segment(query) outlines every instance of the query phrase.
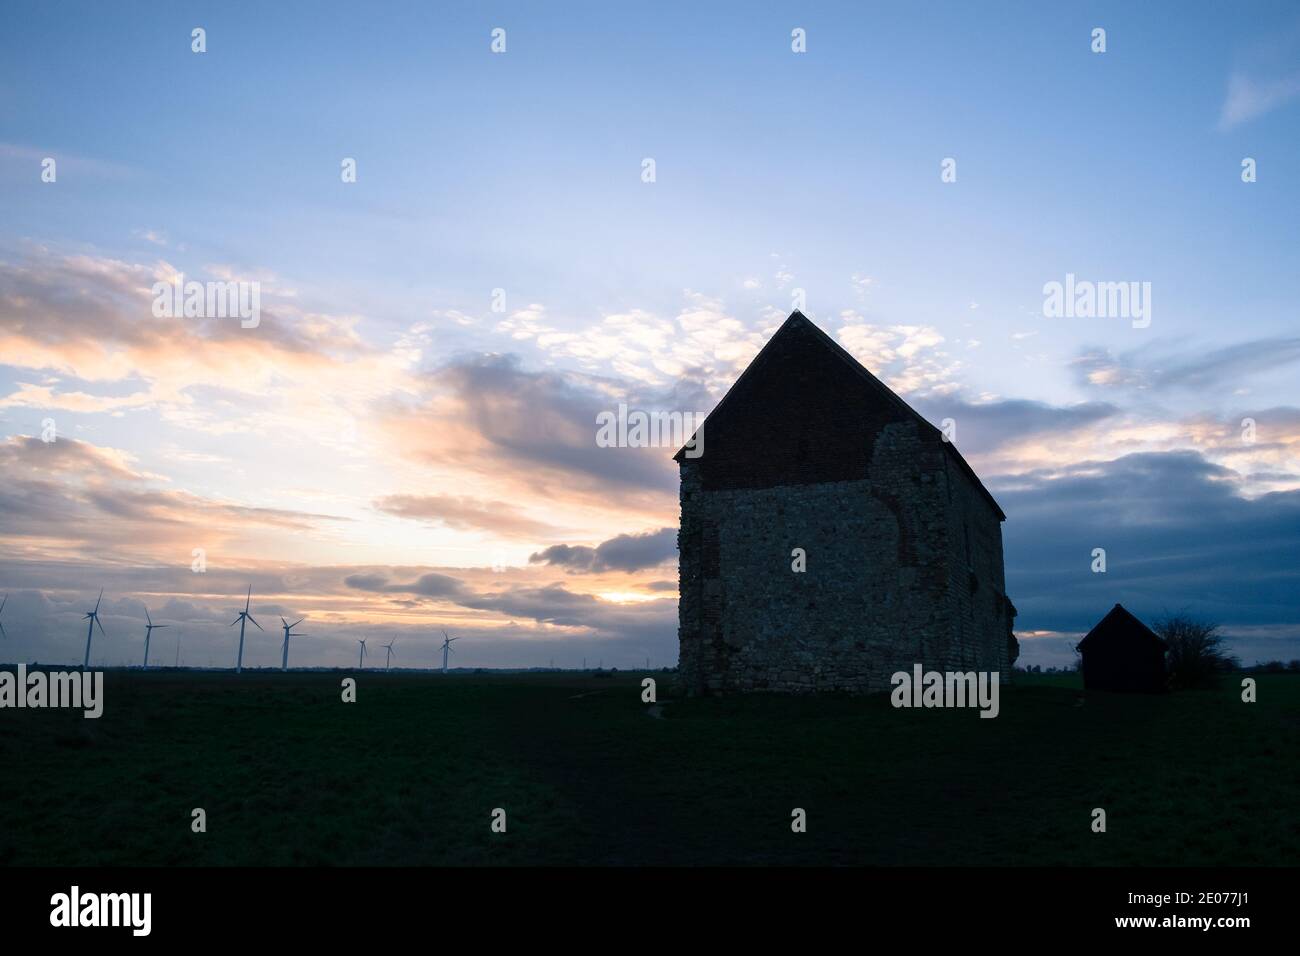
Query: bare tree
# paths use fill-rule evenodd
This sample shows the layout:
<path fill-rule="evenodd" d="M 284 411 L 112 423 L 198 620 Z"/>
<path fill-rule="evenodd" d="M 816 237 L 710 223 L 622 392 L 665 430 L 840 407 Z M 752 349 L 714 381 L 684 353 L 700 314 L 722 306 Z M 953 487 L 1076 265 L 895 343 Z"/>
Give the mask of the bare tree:
<path fill-rule="evenodd" d="M 1156 621 L 1152 629 L 1168 643 L 1166 665 L 1170 688 L 1175 689 L 1203 688 L 1216 686 L 1223 674 L 1239 667 L 1239 661 L 1227 653 L 1224 644 L 1225 638 L 1219 633 L 1217 624 L 1198 620 L 1185 613 L 1177 613 Z"/>

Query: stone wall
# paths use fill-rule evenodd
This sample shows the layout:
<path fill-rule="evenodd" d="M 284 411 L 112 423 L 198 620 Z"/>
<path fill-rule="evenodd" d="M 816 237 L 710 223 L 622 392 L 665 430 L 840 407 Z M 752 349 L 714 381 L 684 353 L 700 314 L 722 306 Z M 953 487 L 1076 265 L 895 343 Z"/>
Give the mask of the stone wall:
<path fill-rule="evenodd" d="M 751 488 L 705 489 L 701 461 L 681 458 L 680 593 L 680 673 L 689 692 L 888 690 L 890 674 L 919 662 L 938 669 L 1008 669 L 1000 523 L 993 507 L 934 435 L 914 420 L 882 424 L 874 437 L 865 478 Z M 806 551 L 807 570 L 799 574 L 791 569 L 795 547 Z"/>
<path fill-rule="evenodd" d="M 997 671 L 1004 683 L 1011 677 L 1014 607 L 1006 596 L 1001 523 L 984 496 L 975 489 L 964 473 L 949 465 L 945 478 L 950 504 L 946 514 L 951 599 L 954 624 L 953 642 L 940 662 L 935 663 L 935 669 Z"/>

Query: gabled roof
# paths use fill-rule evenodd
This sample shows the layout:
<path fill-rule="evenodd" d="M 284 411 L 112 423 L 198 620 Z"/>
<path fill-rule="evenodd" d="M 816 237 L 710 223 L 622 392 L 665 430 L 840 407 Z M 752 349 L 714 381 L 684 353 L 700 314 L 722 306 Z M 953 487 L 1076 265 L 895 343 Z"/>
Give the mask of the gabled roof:
<path fill-rule="evenodd" d="M 832 338 L 799 311 L 795 310 L 772 336 L 746 368 L 700 426 L 702 428 L 719 413 L 754 369 L 762 366 L 762 359 L 781 338 L 795 329 L 811 330 L 815 336 L 828 350 L 902 413 L 916 422 L 927 437 L 940 440 L 953 461 L 987 500 L 1000 520 L 1005 520 L 1006 516 L 996 501 L 952 443 L 943 439 L 940 431 L 877 378 Z M 680 461 L 686 450 L 685 446 L 674 455 L 675 460 Z"/>
<path fill-rule="evenodd" d="M 1112 609 L 1102 618 L 1076 646 L 1080 651 L 1094 636 L 1114 632 L 1122 632 L 1130 638 L 1153 641 L 1165 648 L 1168 644 L 1139 619 L 1117 602 Z"/>

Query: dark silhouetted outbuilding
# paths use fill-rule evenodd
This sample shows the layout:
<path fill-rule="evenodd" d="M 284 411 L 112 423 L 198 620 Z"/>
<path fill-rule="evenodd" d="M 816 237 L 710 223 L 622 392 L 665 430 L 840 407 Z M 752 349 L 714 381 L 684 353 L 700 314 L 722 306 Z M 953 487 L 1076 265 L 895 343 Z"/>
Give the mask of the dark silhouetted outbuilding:
<path fill-rule="evenodd" d="M 1119 603 L 1076 645 L 1082 656 L 1082 670 L 1085 689 L 1124 692 L 1162 692 L 1166 686 L 1165 654 L 1167 643 Z"/>

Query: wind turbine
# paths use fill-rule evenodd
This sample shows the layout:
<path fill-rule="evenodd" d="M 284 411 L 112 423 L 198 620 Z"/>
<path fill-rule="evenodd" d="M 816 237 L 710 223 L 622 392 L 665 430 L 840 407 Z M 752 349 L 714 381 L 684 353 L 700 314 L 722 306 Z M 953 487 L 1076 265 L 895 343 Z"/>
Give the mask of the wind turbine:
<path fill-rule="evenodd" d="M 7 603 L 7 593 L 2 600 L 0 598 L 0 613 L 2 613 L 5 603 Z M 2 622 L 0 625 L 0 637 L 4 637 L 7 638 L 7 635 L 4 630 Z"/>
<path fill-rule="evenodd" d="M 442 672 L 446 674 L 448 667 L 448 658 L 450 651 L 450 643 L 461 638 L 449 638 L 444 629 L 444 643 L 442 646 L 443 652 L 443 661 Z"/>
<path fill-rule="evenodd" d="M 230 623 L 232 627 L 235 623 L 240 623 L 240 639 L 237 663 L 237 673 L 242 673 L 242 656 L 244 644 L 245 626 L 245 621 L 251 621 L 260 630 L 264 630 L 249 613 L 249 609 L 251 602 L 251 586 L 250 584 L 246 602 L 246 608 L 238 614 L 236 621 Z"/>
<path fill-rule="evenodd" d="M 167 625 L 153 625 L 146 606 L 146 617 L 147 621 L 146 638 L 146 644 L 144 654 L 144 668 L 147 669 L 151 634 L 153 629 L 162 629 L 168 627 Z"/>
<path fill-rule="evenodd" d="M 360 645 L 359 660 L 359 669 L 363 669 L 364 665 L 364 658 L 367 652 L 366 642 L 363 638 L 357 641 Z"/>
<path fill-rule="evenodd" d="M 387 655 L 385 671 L 387 672 L 390 670 L 391 660 L 393 653 L 393 646 L 394 642 L 390 641 L 387 645 L 381 645 L 386 649 Z"/>
<path fill-rule="evenodd" d="M 94 627 L 98 624 L 102 635 L 106 635 L 97 614 L 102 598 L 103 590 L 102 588 L 94 610 L 86 612 L 85 617 L 89 622 L 88 627 L 88 633 L 83 670 L 88 670 L 91 642 Z"/>
<path fill-rule="evenodd" d="M 304 619 L 300 619 L 292 624 L 289 624 L 282 616 L 281 618 L 284 632 L 284 636 L 282 658 L 282 671 L 287 671 L 287 658 L 290 634 L 291 634 L 291 629 L 301 623 Z M 305 636 L 300 634 L 299 636 Z"/>

